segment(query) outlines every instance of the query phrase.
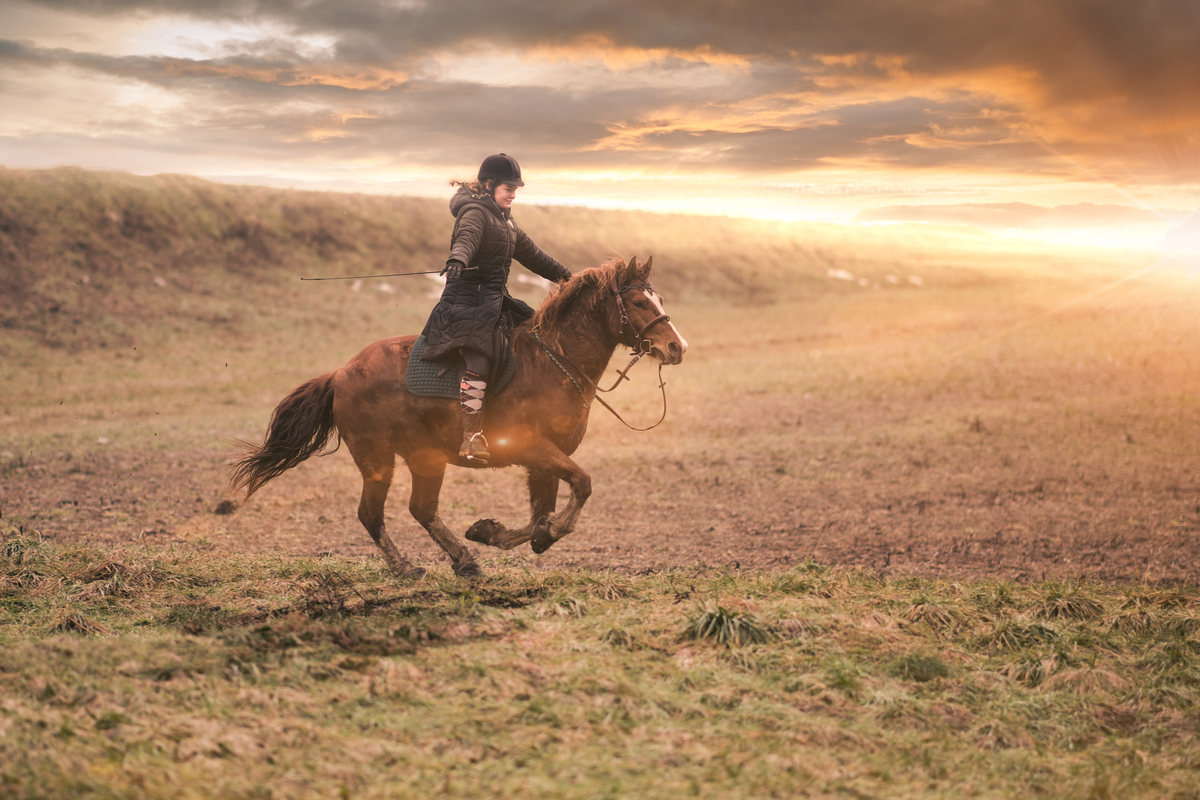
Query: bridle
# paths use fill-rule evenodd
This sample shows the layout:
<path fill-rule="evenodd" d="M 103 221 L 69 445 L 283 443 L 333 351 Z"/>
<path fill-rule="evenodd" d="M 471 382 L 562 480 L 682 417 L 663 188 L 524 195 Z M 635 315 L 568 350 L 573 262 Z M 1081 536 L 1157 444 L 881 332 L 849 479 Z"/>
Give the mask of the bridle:
<path fill-rule="evenodd" d="M 619 288 L 614 275 L 610 280 L 610 288 L 615 298 L 622 325 L 618 338 L 624 333 L 626 328 L 631 324 L 622 296 L 626 292 L 635 289 L 642 289 L 650 293 L 654 293 L 651 284 L 641 283 L 635 283 Z M 669 315 L 663 313 L 644 324 L 637 332 L 634 340 L 638 343 L 632 347 L 638 358 L 651 352 L 652 343 L 644 337 L 647 330 L 659 322 L 670 321 Z"/>
<path fill-rule="evenodd" d="M 663 398 L 663 411 L 658 421 L 645 428 L 634 427 L 624 420 L 619 413 L 597 394 L 612 392 L 624 381 L 629 380 L 628 373 L 639 360 L 652 352 L 652 343 L 645 336 L 646 331 L 659 322 L 670 321 L 669 315 L 662 313 L 641 326 L 634 338 L 636 344 L 631 347 L 632 359 L 623 370 L 618 370 L 618 379 L 607 389 L 602 388 L 564 355 L 557 354 L 544 343 L 536 329 L 532 331 L 533 337 L 561 371 L 565 373 L 583 399 L 583 412 L 587 411 L 591 404 L 583 388 L 573 373 L 562 364 L 563 360 L 594 389 L 593 399 L 598 402 L 628 428 L 637 431 L 647 431 L 656 427 L 664 421 L 667 413 L 667 402 L 665 390 L 665 382 L 662 378 L 662 362 L 658 364 L 659 388 Z M 653 293 L 651 284 L 637 283 L 619 287 L 614 276 L 610 279 L 610 288 L 615 299 L 621 322 L 621 328 L 617 335 L 619 343 L 626 329 L 632 325 L 622 297 L 625 292 L 639 288 Z M 581 418 L 574 434 L 574 439 L 577 443 L 582 437 L 582 430 L 586 417 L 586 413 Z"/>

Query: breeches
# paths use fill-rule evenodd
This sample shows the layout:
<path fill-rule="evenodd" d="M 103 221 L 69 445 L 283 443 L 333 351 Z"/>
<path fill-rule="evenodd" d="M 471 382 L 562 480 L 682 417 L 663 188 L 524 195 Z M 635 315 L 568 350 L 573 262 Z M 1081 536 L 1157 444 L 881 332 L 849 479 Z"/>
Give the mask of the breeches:
<path fill-rule="evenodd" d="M 459 350 L 465 362 L 466 370 L 479 376 L 485 378 L 490 374 L 491 366 L 491 359 L 486 355 L 476 350 L 464 347 Z"/>

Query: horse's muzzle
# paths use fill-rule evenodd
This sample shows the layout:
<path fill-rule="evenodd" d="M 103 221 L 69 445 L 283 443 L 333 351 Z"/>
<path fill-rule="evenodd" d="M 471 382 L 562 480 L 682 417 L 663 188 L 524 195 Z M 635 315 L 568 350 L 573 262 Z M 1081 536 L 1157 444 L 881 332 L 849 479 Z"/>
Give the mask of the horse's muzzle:
<path fill-rule="evenodd" d="M 680 363 L 686 350 L 686 346 L 674 341 L 668 343 L 665 352 L 658 347 L 652 348 L 652 355 L 661 363 L 665 365 L 676 365 Z"/>

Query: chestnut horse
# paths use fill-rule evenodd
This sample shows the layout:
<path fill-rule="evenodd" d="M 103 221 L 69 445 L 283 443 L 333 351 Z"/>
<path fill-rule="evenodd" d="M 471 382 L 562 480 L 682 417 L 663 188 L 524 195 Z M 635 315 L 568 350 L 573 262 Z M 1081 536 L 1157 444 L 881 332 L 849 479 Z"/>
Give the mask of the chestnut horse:
<path fill-rule="evenodd" d="M 492 455 L 486 469 L 517 465 L 527 471 L 532 520 L 520 529 L 509 529 L 494 520 L 479 520 L 465 533 L 468 540 L 508 550 L 529 541 L 538 554 L 572 531 L 591 492 L 591 477 L 570 458 L 582 440 L 596 386 L 618 344 L 651 355 L 661 364 L 679 364 L 687 348 L 650 284 L 651 259 L 641 266 L 634 257 L 628 264 L 618 259 L 581 272 L 549 294 L 532 319 L 517 327 L 512 338 L 516 370 L 508 384 L 487 394 L 483 427 Z M 415 396 L 406 389 L 405 374 L 415 336 L 382 339 L 367 346 L 340 369 L 302 384 L 275 408 L 262 446 L 243 442 L 247 452 L 232 467 L 231 492 L 245 489 L 247 499 L 267 482 L 325 448 L 335 433 L 345 442 L 363 478 L 358 517 L 398 577 L 418 577 L 425 573 L 402 554 L 385 531 L 384 508 L 398 454 L 413 476 L 409 511 L 451 560 L 454 572 L 462 577 L 483 575 L 473 552 L 438 516 L 439 496 L 446 466 L 482 468 L 457 456 L 462 434 L 459 400 Z M 559 480 L 569 482 L 571 499 L 561 512 L 555 513 Z"/>

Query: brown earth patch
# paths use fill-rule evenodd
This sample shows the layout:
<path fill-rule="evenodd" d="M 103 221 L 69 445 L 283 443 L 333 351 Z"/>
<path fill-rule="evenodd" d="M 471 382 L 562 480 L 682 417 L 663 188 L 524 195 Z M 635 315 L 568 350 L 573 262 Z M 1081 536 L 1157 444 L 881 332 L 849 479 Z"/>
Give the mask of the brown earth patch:
<path fill-rule="evenodd" d="M 681 447 L 679 433 L 689 422 L 678 417 L 652 434 L 632 434 L 599 419 L 576 459 L 592 474 L 595 491 L 576 532 L 539 557 L 522 547 L 509 553 L 480 547 L 483 558 L 507 555 L 531 566 L 640 571 L 674 568 L 784 569 L 811 557 L 820 563 L 859 566 L 884 572 L 953 578 L 1037 580 L 1053 576 L 1128 582 L 1200 582 L 1200 494 L 1192 471 L 1116 440 L 1123 462 L 1084 463 L 1063 448 L 1041 448 L 1035 458 L 1020 446 L 1039 435 L 1035 425 L 1017 434 L 990 420 L 981 434 L 973 419 L 954 422 L 958 432 L 931 431 L 928 443 L 895 441 L 897 422 L 876 408 L 745 394 L 737 405 L 736 419 L 722 419 L 712 408 L 699 426 L 737 433 L 745 446 L 715 452 L 695 436 Z M 7 459 L 3 464 L 2 520 L 9 531 L 23 529 L 63 543 L 172 545 L 214 552 L 274 552 L 282 556 L 377 555 L 356 517 L 360 479 L 346 451 L 313 459 L 276 480 L 233 514 L 215 513 L 224 498 L 223 457 L 208 451 L 109 454 L 101 450 L 81 455 L 50 450 Z M 520 471 L 449 471 L 442 497 L 442 517 L 458 531 L 487 516 L 515 526 L 527 521 L 527 495 Z M 388 507 L 389 532 L 420 564 L 438 563 L 442 554 L 408 515 L 406 473 L 400 469 Z M 780 406 L 802 403 L 804 424 L 794 424 Z M 993 446 L 1005 437 L 1012 452 L 1027 453 L 1020 464 Z M 838 431 L 836 448 L 828 446 L 830 431 Z M 878 427 L 891 427 L 893 438 L 878 434 Z"/>

